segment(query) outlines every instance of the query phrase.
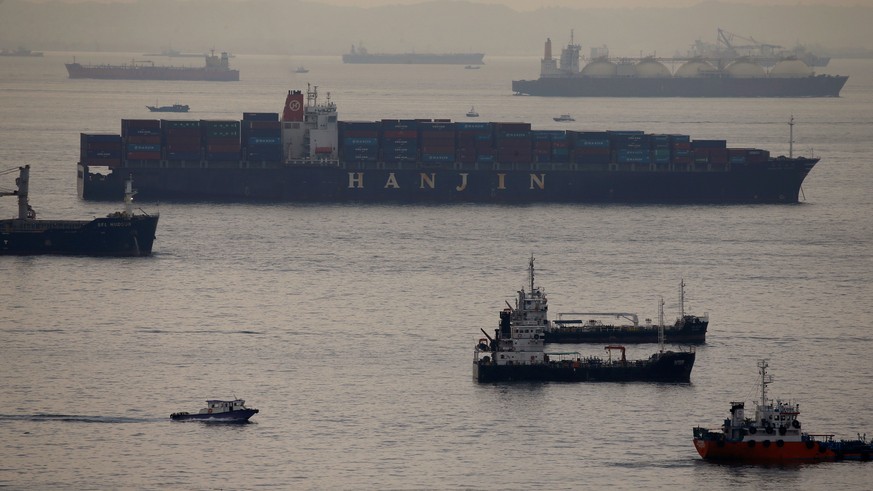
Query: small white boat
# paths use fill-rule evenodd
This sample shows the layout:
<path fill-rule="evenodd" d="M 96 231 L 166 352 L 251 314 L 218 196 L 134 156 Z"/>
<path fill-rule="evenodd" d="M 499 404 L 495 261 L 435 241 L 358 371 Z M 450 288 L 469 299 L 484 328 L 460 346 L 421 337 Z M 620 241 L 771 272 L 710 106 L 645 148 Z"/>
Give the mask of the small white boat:
<path fill-rule="evenodd" d="M 468 65 L 467 64 L 464 68 L 469 70 L 472 69 L 480 69 L 480 66 Z"/>
<path fill-rule="evenodd" d="M 245 422 L 254 415 L 258 413 L 259 409 L 249 408 L 245 406 L 245 401 L 241 399 L 236 399 L 232 400 L 207 400 L 207 407 L 200 409 L 198 413 L 179 412 L 171 414 L 171 419 L 176 421 L 191 420 L 211 420 L 227 422 Z"/>
<path fill-rule="evenodd" d="M 477 112 L 476 111 L 474 107 L 471 107 L 470 112 L 469 110 L 466 114 L 467 117 L 479 117 L 479 113 Z"/>
<path fill-rule="evenodd" d="M 570 115 L 568 114 L 563 114 L 558 117 L 553 117 L 554 121 L 561 122 L 572 122 L 576 120 Z"/>
<path fill-rule="evenodd" d="M 295 73 L 307 73 L 310 71 L 305 66 L 301 65 L 296 68 Z"/>

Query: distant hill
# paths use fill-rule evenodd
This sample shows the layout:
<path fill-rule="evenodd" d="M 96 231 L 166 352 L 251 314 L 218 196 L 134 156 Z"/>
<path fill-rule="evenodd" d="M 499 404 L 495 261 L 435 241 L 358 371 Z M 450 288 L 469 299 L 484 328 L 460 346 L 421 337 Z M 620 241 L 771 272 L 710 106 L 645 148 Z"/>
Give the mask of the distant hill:
<path fill-rule="evenodd" d="M 557 50 L 567 42 L 571 28 L 586 55 L 590 46 L 608 45 L 612 54 L 623 56 L 654 54 L 667 56 L 686 51 L 697 38 L 715 43 L 717 27 L 787 47 L 800 43 L 858 52 L 873 50 L 873 7 L 833 7 L 824 5 L 781 7 L 705 2 L 689 8 L 587 9 L 547 8 L 525 13 L 497 5 L 478 4 L 471 1 L 438 0 L 411 5 L 372 8 L 340 7 L 295 0 L 136 0 L 124 3 L 0 0 L 0 47 L 24 45 L 36 50 L 153 51 L 171 46 L 182 51 L 204 52 L 212 48 L 240 53 L 338 55 L 360 42 L 372 52 L 483 52 L 487 55 L 540 55 L 545 37 L 551 37 Z"/>

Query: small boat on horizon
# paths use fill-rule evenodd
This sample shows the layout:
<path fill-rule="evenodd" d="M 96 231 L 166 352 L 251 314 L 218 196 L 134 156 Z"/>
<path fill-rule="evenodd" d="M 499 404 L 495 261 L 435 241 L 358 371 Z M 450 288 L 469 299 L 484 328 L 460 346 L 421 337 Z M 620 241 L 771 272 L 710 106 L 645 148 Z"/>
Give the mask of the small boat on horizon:
<path fill-rule="evenodd" d="M 479 113 L 477 112 L 476 112 L 475 108 L 471 106 L 471 108 L 466 114 L 467 117 L 479 117 Z"/>
<path fill-rule="evenodd" d="M 563 114 L 561 115 L 553 118 L 554 121 L 559 122 L 573 122 L 576 120 L 569 114 Z"/>
<path fill-rule="evenodd" d="M 170 414 L 170 418 L 175 421 L 194 420 L 225 422 L 246 422 L 254 415 L 259 413 L 259 409 L 249 408 L 245 406 L 245 401 L 239 398 L 231 400 L 207 400 L 207 407 L 200 409 L 198 413 L 179 412 Z"/>
<path fill-rule="evenodd" d="M 835 440 L 833 434 L 809 434 L 801 431 L 799 404 L 789 401 L 768 399 L 766 390 L 773 378 L 767 374 L 768 361 L 764 359 L 758 362 L 760 378 L 760 402 L 756 404 L 754 417 L 748 417 L 745 413 L 745 402 L 731 402 L 730 417 L 725 419 L 721 427 L 717 429 L 709 429 L 697 426 L 693 428 L 693 442 L 696 450 L 704 460 L 758 464 L 767 464 L 793 462 L 813 462 L 847 460 L 870 461 L 873 450 L 873 444 L 859 434 L 856 440 Z"/>
<path fill-rule="evenodd" d="M 186 104 L 175 104 L 168 106 L 157 106 L 157 102 L 155 106 L 145 106 L 152 112 L 176 112 L 180 113 L 189 111 L 189 106 Z"/>
<path fill-rule="evenodd" d="M 305 66 L 301 65 L 297 67 L 294 72 L 297 73 L 307 73 L 310 71 Z"/>
<path fill-rule="evenodd" d="M 477 70 L 481 68 L 480 66 L 471 65 L 467 65 L 463 68 L 470 70 Z"/>

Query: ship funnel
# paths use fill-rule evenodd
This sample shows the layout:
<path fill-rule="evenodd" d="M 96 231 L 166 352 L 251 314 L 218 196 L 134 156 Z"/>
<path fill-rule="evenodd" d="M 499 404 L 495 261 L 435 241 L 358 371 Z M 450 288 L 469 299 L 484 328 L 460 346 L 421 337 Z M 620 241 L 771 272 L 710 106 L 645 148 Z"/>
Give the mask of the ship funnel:
<path fill-rule="evenodd" d="M 547 40 L 545 43 L 544 56 L 544 60 L 551 60 L 552 58 L 552 46 L 550 38 L 547 38 Z"/>
<path fill-rule="evenodd" d="M 303 95 L 301 91 L 293 91 L 289 90 L 283 111 L 282 121 L 302 122 L 304 118 Z"/>

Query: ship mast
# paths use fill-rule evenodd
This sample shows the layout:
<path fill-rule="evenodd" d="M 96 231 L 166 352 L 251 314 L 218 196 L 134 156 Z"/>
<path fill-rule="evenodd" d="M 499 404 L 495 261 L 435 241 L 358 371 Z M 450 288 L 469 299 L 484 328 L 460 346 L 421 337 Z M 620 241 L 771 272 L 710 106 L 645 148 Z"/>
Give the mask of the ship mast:
<path fill-rule="evenodd" d="M 29 174 L 30 164 L 18 168 L 19 172 L 19 177 L 15 179 L 17 190 L 10 192 L 0 192 L 0 196 L 18 196 L 18 219 L 23 220 L 30 219 L 34 219 L 36 215 L 34 211 L 29 205 L 28 201 L 29 185 Z M 10 169 L 3 172 L 4 174 L 15 169 Z"/>
<path fill-rule="evenodd" d="M 679 300 L 680 314 L 680 318 L 683 319 L 685 318 L 684 301 L 684 289 L 685 285 L 684 283 L 684 279 L 683 277 L 680 281 L 680 293 Z"/>
<path fill-rule="evenodd" d="M 532 253 L 529 263 L 529 273 L 530 287 L 530 291 L 533 292 L 534 290 L 534 257 Z"/>
<path fill-rule="evenodd" d="M 124 215 L 129 217 L 133 215 L 133 199 L 136 192 L 133 188 L 133 179 L 131 174 L 125 181 L 124 206 Z"/>
<path fill-rule="evenodd" d="M 793 158 L 793 145 L 794 141 L 793 134 L 794 118 L 792 113 L 790 120 L 788 124 L 789 126 L 789 158 Z"/>
<path fill-rule="evenodd" d="M 659 322 L 658 333 L 659 350 L 662 354 L 664 350 L 665 337 L 664 314 L 664 303 L 663 297 L 660 297 L 659 306 Z"/>
<path fill-rule="evenodd" d="M 761 374 L 761 406 L 765 406 L 767 404 L 766 389 L 767 385 L 772 382 L 772 377 L 766 374 L 767 368 L 769 367 L 768 363 L 766 359 L 763 359 L 758 362 L 759 373 Z"/>

